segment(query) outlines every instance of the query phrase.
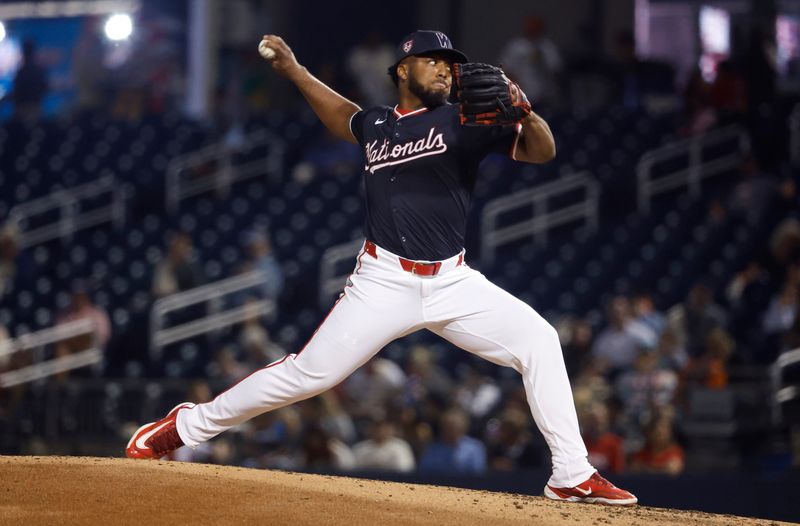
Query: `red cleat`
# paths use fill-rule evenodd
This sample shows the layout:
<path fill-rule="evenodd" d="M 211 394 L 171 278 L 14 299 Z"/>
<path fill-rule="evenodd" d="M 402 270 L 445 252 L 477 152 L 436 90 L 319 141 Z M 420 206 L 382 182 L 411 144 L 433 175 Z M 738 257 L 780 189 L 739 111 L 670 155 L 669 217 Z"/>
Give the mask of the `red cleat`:
<path fill-rule="evenodd" d="M 571 502 L 601 503 L 612 505 L 632 505 L 637 503 L 638 499 L 631 493 L 618 488 L 604 478 L 596 471 L 589 479 L 574 487 L 570 488 L 555 488 L 547 484 L 544 489 L 544 495 L 550 499 Z"/>
<path fill-rule="evenodd" d="M 127 445 L 125 453 L 128 458 L 141 459 L 158 459 L 184 445 L 177 431 L 176 424 L 177 415 L 180 410 L 194 407 L 194 403 L 181 403 L 174 408 L 162 419 L 141 426 L 133 435 Z"/>

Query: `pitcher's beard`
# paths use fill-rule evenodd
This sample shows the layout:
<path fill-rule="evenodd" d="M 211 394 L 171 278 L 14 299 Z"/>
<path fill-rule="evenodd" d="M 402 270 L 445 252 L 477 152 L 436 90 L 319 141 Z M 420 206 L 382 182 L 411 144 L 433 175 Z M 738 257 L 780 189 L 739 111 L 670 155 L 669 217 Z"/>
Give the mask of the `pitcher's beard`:
<path fill-rule="evenodd" d="M 411 93 L 419 98 L 427 109 L 433 109 L 446 103 L 449 95 L 448 93 L 426 90 L 415 78 L 410 76 L 408 88 Z"/>

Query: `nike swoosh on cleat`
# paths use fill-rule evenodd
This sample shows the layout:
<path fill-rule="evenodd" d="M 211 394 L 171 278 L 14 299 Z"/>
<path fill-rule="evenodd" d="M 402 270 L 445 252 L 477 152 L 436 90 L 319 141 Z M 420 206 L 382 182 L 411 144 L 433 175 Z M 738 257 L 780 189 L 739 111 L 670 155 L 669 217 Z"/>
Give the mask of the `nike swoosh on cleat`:
<path fill-rule="evenodd" d="M 585 496 L 591 495 L 592 493 L 592 489 L 585 490 L 581 488 L 576 486 L 574 489 Z"/>
<path fill-rule="evenodd" d="M 171 422 L 167 421 L 145 433 L 137 438 L 135 442 L 135 446 L 139 449 L 148 449 L 145 443 L 151 436 L 170 423 Z"/>

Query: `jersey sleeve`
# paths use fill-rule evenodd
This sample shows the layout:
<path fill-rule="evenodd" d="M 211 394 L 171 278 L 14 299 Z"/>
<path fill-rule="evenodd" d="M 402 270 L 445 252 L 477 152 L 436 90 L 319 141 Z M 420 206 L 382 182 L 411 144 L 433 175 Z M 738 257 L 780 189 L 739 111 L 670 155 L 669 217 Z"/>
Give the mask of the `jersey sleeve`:
<path fill-rule="evenodd" d="M 356 112 L 350 117 L 349 126 L 351 131 L 359 144 L 363 144 L 364 131 L 363 126 L 367 110 L 361 110 Z"/>
<path fill-rule="evenodd" d="M 510 158 L 515 159 L 516 148 L 519 141 L 522 125 L 519 123 L 513 126 L 462 126 L 464 139 L 463 144 L 468 151 L 476 152 L 479 157 L 482 158 L 491 153 L 497 153 L 509 156 Z"/>
<path fill-rule="evenodd" d="M 349 124 L 351 131 L 358 142 L 361 145 L 369 141 L 374 134 L 373 123 L 376 118 L 385 120 L 392 111 L 392 107 L 378 106 L 358 111 L 351 116 Z"/>

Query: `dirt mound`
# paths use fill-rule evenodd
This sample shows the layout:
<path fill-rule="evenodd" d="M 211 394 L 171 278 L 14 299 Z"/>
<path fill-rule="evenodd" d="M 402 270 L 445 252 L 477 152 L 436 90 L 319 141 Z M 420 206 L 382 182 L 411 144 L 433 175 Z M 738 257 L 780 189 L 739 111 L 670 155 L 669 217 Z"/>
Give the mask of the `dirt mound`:
<path fill-rule="evenodd" d="M 650 525 L 668 526 L 711 525 L 773 525 L 778 523 L 728 516 L 650 508 L 642 506 L 627 508 L 552 502 L 544 498 L 439 487 L 197 464 L 86 457 L 0 457 L 0 524 L 103 524 L 182 524 L 367 525 L 485 525 L 515 524 L 538 525 Z"/>

